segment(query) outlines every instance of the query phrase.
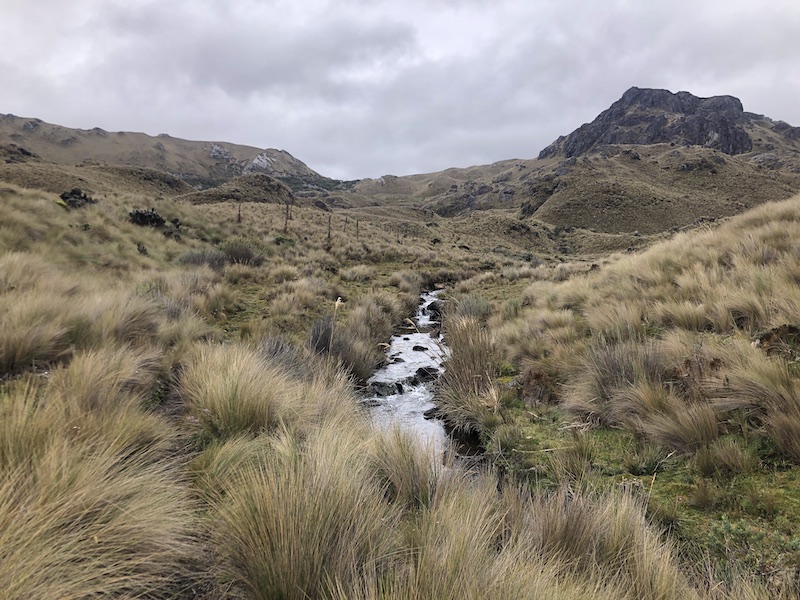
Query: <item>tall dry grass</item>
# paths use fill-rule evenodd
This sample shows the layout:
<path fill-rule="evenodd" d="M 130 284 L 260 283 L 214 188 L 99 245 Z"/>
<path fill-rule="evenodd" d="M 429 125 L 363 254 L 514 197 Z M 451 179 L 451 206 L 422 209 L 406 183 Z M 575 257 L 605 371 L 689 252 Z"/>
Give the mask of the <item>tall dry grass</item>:
<path fill-rule="evenodd" d="M 3 594 L 10 598 L 36 597 L 71 598 L 98 596 L 169 596 L 181 594 L 192 582 L 197 564 L 196 523 L 189 491 L 182 481 L 176 466 L 148 459 L 146 454 L 131 457 L 100 449 L 80 451 L 65 441 L 52 441 L 30 465 L 3 468 L 0 481 L 0 580 L 4 582 Z"/>
<path fill-rule="evenodd" d="M 213 531 L 214 543 L 224 561 L 220 568 L 225 575 L 255 597 L 307 598 L 329 596 L 334 585 L 349 585 L 357 579 L 367 564 L 373 566 L 391 556 L 395 548 L 391 534 L 398 515 L 385 501 L 381 487 L 370 483 L 367 455 L 358 437 L 336 428 L 322 428 L 302 441 L 284 433 L 273 438 L 270 453 L 265 462 L 241 472 L 225 497 L 216 504 Z"/>
<path fill-rule="evenodd" d="M 445 361 L 445 370 L 437 385 L 436 398 L 441 412 L 445 418 L 454 428 L 469 432 L 481 433 L 497 420 L 496 416 L 500 408 L 499 393 L 495 384 L 498 369 L 495 342 L 489 329 L 471 316 L 457 316 L 453 318 L 445 318 L 445 339 L 451 351 Z"/>

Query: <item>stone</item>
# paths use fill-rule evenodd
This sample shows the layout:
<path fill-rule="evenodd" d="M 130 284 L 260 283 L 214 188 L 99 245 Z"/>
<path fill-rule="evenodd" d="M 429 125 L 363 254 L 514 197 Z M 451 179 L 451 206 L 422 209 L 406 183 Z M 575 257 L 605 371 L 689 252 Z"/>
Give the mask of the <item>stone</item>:
<path fill-rule="evenodd" d="M 412 379 L 413 384 L 425 383 L 433 381 L 437 379 L 439 375 L 439 371 L 437 369 L 430 367 L 421 367 L 416 370 L 414 377 Z"/>
<path fill-rule="evenodd" d="M 390 396 L 402 393 L 403 389 L 402 384 L 395 382 L 373 382 L 369 384 L 368 388 L 375 396 L 382 397 Z"/>

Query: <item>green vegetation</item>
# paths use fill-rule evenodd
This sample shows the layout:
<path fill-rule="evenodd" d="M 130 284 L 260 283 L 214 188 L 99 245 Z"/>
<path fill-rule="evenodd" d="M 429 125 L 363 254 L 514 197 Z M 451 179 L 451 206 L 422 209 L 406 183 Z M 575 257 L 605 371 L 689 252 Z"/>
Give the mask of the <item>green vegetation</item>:
<path fill-rule="evenodd" d="M 800 552 L 800 391 L 796 358 L 800 221 L 800 199 L 768 206 L 713 229 L 681 234 L 644 252 L 569 263 L 533 261 L 524 242 L 494 251 L 512 219 L 498 214 L 451 222 L 411 208 L 356 208 L 345 217 L 304 206 L 294 206 L 289 222 L 280 204 L 250 203 L 218 203 L 195 205 L 128 191 L 91 194 L 95 202 L 67 211 L 56 194 L 4 184 L 0 194 L 0 569 L 5 597 L 292 598 L 787 598 L 796 593 Z M 467 469 L 449 458 L 441 465 L 406 432 L 373 428 L 355 389 L 384 358 L 383 346 L 416 307 L 420 290 L 447 284 L 444 332 L 452 353 L 437 391 L 443 413 L 455 428 L 479 434 L 488 459 L 479 468 Z M 174 227 L 139 227 L 128 220 L 132 209 L 154 210 Z M 546 236 L 543 257 L 553 257 L 554 240 Z"/>

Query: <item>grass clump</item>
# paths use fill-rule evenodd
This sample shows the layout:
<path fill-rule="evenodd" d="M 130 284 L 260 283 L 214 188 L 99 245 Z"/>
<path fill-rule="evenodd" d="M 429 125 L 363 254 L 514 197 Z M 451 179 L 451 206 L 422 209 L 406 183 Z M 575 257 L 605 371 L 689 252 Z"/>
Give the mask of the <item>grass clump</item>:
<path fill-rule="evenodd" d="M 107 595 L 132 596 L 171 596 L 179 593 L 193 582 L 193 571 L 199 563 L 194 536 L 196 524 L 189 493 L 174 465 L 149 459 L 146 453 L 133 457 L 120 455 L 108 450 L 82 451 L 67 443 L 53 440 L 30 464 L 14 467 L 2 466 L 0 481 L 0 577 L 4 584 L 4 594 L 11 598 L 32 597 L 81 597 Z"/>
<path fill-rule="evenodd" d="M 215 344 L 198 347 L 190 358 L 180 383 L 180 391 L 191 413 L 206 433 L 215 439 L 223 439 L 244 434 L 255 435 L 278 426 L 280 419 L 285 390 L 290 384 L 289 378 L 283 370 L 260 357 L 257 353 L 241 345 L 220 346 Z"/>
<path fill-rule="evenodd" d="M 369 480 L 363 446 L 353 436 L 330 430 L 321 430 L 302 442 L 287 435 L 275 438 L 270 456 L 265 462 L 240 474 L 226 496 L 216 504 L 213 532 L 215 544 L 224 560 L 222 568 L 226 576 L 250 594 L 260 597 L 303 598 L 328 596 L 333 585 L 352 585 L 364 565 L 376 565 L 392 552 L 391 534 L 396 516 L 384 500 L 381 488 Z"/>
<path fill-rule="evenodd" d="M 440 409 L 449 423 L 454 427 L 463 431 L 480 433 L 495 423 L 500 406 L 499 392 L 494 384 L 498 369 L 494 339 L 489 330 L 473 318 L 457 316 L 446 321 L 445 337 L 450 348 L 450 353 L 445 362 L 445 370 L 439 381 L 437 396 Z"/>

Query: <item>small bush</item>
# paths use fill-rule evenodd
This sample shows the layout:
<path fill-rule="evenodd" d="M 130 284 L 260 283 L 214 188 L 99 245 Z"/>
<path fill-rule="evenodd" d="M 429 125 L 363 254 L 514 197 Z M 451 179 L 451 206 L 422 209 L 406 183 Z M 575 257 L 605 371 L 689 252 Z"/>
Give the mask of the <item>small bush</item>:
<path fill-rule="evenodd" d="M 129 213 L 129 221 L 134 224 L 140 226 L 147 226 L 157 228 L 163 227 L 167 221 L 152 208 L 148 209 L 135 209 Z"/>
<path fill-rule="evenodd" d="M 80 209 L 92 204 L 97 204 L 98 201 L 94 199 L 78 188 L 73 188 L 73 189 L 60 195 L 60 198 L 68 209 Z"/>

